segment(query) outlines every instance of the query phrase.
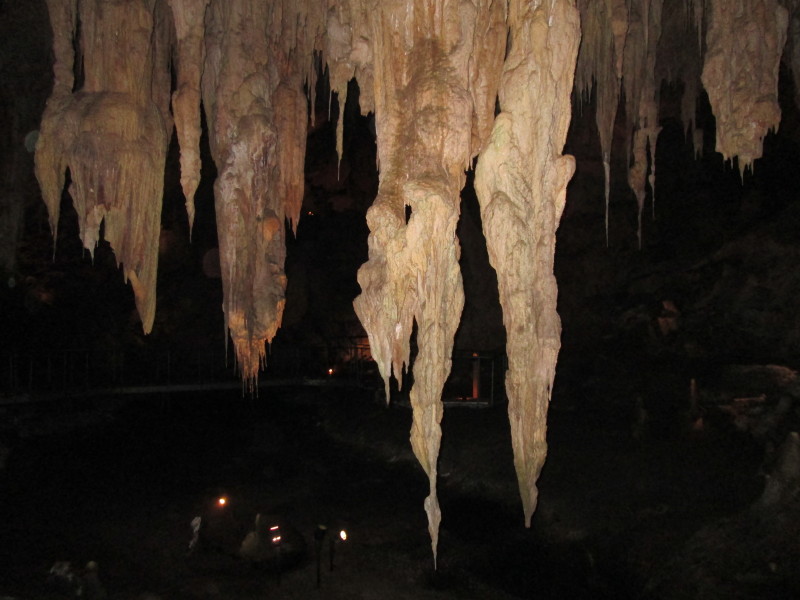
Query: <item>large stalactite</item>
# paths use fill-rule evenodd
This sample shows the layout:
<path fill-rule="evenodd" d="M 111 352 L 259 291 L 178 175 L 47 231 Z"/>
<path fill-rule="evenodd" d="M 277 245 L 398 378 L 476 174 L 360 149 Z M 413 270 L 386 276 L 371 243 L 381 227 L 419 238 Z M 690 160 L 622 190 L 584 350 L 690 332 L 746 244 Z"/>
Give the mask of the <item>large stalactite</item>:
<path fill-rule="evenodd" d="M 36 172 L 49 213 L 51 227 L 55 235 L 66 171 L 70 171 L 72 182 L 69 189 L 79 220 L 80 234 L 85 247 L 92 253 L 99 240 L 101 223 L 105 221 L 104 234 L 122 265 L 126 279 L 131 282 L 144 331 L 150 332 L 155 315 L 156 281 L 164 166 L 168 139 L 167 132 L 172 126 L 165 100 L 169 93 L 169 77 L 158 76 L 158 71 L 166 71 L 168 44 L 163 38 L 169 30 L 164 24 L 166 16 L 160 4 L 139 0 L 123 3 L 94 0 L 50 0 L 48 4 L 54 35 L 54 88 L 43 116 L 36 154 Z M 73 93 L 75 54 L 72 42 L 79 21 L 81 34 L 79 41 L 84 77 L 82 87 Z"/>
<path fill-rule="evenodd" d="M 410 338 L 416 321 L 418 351 L 413 365 L 414 383 L 409 393 L 413 410 L 411 442 L 415 454 L 430 480 L 430 495 L 424 500 L 435 559 L 441 515 L 436 494 L 437 466 L 443 409 L 441 393 L 450 369 L 454 335 L 460 320 L 464 299 L 458 259 L 460 250 L 455 234 L 459 213 L 460 193 L 481 136 L 491 118 L 505 34 L 501 3 L 444 1 L 413 2 L 399 1 L 381 3 L 372 14 L 370 38 L 373 42 L 376 124 L 381 171 L 378 195 L 367 215 L 369 227 L 369 261 L 362 266 L 357 276 L 363 292 L 355 301 L 356 312 L 368 332 L 372 351 L 386 383 L 387 399 L 392 372 L 399 378 L 410 360 Z M 483 65 L 471 62 L 477 48 L 489 39 Z"/>
<path fill-rule="evenodd" d="M 716 118 L 716 149 L 727 161 L 738 155 L 738 164 L 741 173 L 762 155 L 762 142 L 768 131 L 778 127 L 781 114 L 777 94 L 779 64 L 786 40 L 788 23 L 788 11 L 775 0 L 741 0 L 735 3 L 724 0 L 710 0 L 710 12 L 705 62 L 702 74 L 702 80 Z"/>
<path fill-rule="evenodd" d="M 211 2 L 206 18 L 206 59 L 202 84 L 204 105 L 208 115 L 211 152 L 219 172 L 215 185 L 215 201 L 224 297 L 223 309 L 243 377 L 252 384 L 265 358 L 265 344 L 271 341 L 280 325 L 285 301 L 285 219 L 297 223 L 302 199 L 307 113 L 303 82 L 309 69 L 313 47 L 317 25 L 301 3 L 286 0 L 273 3 L 254 3 L 249 0 L 225 1 Z"/>
<path fill-rule="evenodd" d="M 514 459 L 527 527 L 530 523 L 538 498 L 537 481 L 547 454 L 546 420 L 560 344 L 561 324 L 556 310 L 557 286 L 553 271 L 556 231 L 566 200 L 566 189 L 575 169 L 573 157 L 562 153 L 571 116 L 570 96 L 580 35 L 579 14 L 572 1 L 563 0 L 538 4 L 512 0 L 509 17 L 511 43 L 500 90 L 501 113 L 496 118 L 491 138 L 479 157 L 475 181 L 491 263 L 496 270 L 507 336 L 508 369 L 506 383 Z"/>

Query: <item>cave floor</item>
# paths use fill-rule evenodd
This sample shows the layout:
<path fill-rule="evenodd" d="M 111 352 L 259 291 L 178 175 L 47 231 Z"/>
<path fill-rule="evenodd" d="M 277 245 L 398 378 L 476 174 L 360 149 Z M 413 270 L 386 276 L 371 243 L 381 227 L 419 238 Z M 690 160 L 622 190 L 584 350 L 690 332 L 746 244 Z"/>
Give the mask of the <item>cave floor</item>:
<path fill-rule="evenodd" d="M 452 598 L 499 599 L 526 598 L 793 597 L 797 577 L 786 575 L 796 556 L 748 555 L 750 542 L 776 546 L 763 526 L 755 534 L 742 517 L 763 490 L 759 449 L 726 431 L 664 433 L 636 440 L 628 416 L 575 411 L 553 402 L 549 425 L 549 458 L 540 480 L 539 506 L 531 528 L 525 530 L 516 491 L 505 407 L 446 409 L 438 488 L 443 514 L 435 572 L 423 506 L 428 484 L 407 443 L 411 412 L 396 402 L 388 408 L 364 391 L 271 388 L 252 401 L 231 393 L 140 397 L 131 401 L 65 402 L 49 407 L 47 419 L 65 422 L 80 414 L 88 425 L 36 436 L 31 428 L 16 446 L 1 477 L 0 598 L 66 598 L 69 594 L 47 577 L 55 561 L 70 561 L 78 567 L 93 559 L 110 598 L 130 599 L 263 598 Z M 187 556 L 191 520 L 215 494 L 223 492 L 244 507 L 247 520 L 257 512 L 278 515 L 304 536 L 308 550 L 303 561 L 279 574 L 271 565 L 258 567 L 216 552 Z M 324 546 L 318 588 L 313 533 L 320 523 L 349 531 L 348 542 L 336 545 L 332 571 L 327 542 Z M 245 532 L 251 522 L 236 523 Z"/>

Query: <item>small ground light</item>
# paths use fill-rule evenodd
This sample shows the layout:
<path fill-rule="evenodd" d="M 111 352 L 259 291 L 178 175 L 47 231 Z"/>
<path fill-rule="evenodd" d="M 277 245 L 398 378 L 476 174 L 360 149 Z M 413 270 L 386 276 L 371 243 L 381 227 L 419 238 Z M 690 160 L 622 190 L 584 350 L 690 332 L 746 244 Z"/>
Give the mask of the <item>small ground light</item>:
<path fill-rule="evenodd" d="M 334 568 L 334 562 L 335 548 L 337 543 L 341 542 L 345 542 L 347 539 L 347 533 L 343 528 L 337 536 L 332 536 L 330 539 L 330 546 L 329 550 L 330 558 L 330 570 L 332 571 Z"/>
<path fill-rule="evenodd" d="M 276 525 L 269 528 L 272 535 L 272 543 L 275 544 L 279 544 L 281 541 L 281 537 L 279 527 L 280 526 Z"/>
<path fill-rule="evenodd" d="M 223 496 L 224 497 L 219 497 L 217 501 L 218 506 L 222 507 L 226 505 L 227 503 L 227 498 Z"/>
<path fill-rule="evenodd" d="M 280 587 L 281 582 L 282 560 L 282 539 L 279 525 L 272 525 L 269 530 L 270 531 L 272 544 L 276 547 L 276 573 L 277 583 Z"/>
<path fill-rule="evenodd" d="M 334 372 L 334 370 L 333 368 L 329 368 L 327 371 L 327 374 L 330 376 L 332 376 Z"/>

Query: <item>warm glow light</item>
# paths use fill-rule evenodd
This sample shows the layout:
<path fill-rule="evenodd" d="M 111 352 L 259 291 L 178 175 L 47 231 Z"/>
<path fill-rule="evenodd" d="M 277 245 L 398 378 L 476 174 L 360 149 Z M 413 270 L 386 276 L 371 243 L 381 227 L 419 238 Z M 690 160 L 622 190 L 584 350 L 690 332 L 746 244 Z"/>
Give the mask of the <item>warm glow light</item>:
<path fill-rule="evenodd" d="M 328 375 L 331 376 L 333 374 L 334 370 L 333 368 L 329 368 L 328 371 Z"/>
<path fill-rule="evenodd" d="M 275 525 L 270 527 L 270 531 L 277 531 L 279 529 L 279 525 Z"/>
<path fill-rule="evenodd" d="M 347 533 L 345 530 L 341 530 L 339 534 L 339 536 L 342 541 L 346 541 L 347 539 Z"/>
<path fill-rule="evenodd" d="M 272 541 L 275 545 L 276 544 L 280 543 L 281 539 L 281 537 L 280 535 L 272 537 Z"/>
<path fill-rule="evenodd" d="M 220 497 L 217 502 L 219 506 L 225 506 L 227 503 L 227 498 L 225 497 Z"/>

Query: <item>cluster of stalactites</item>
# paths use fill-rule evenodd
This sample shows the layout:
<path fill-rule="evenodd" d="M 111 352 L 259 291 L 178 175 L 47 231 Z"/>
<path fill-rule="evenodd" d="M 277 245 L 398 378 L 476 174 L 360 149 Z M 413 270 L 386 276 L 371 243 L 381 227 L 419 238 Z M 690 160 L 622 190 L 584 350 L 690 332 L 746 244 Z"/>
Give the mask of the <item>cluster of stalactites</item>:
<path fill-rule="evenodd" d="M 99 240 L 101 223 L 105 221 L 104 233 L 122 267 L 125 278 L 131 282 L 144 331 L 151 331 L 155 312 L 157 263 L 164 167 L 169 130 L 172 126 L 169 110 L 169 57 L 171 18 L 162 4 L 140 0 L 122 3 L 99 0 L 48 0 L 54 40 L 54 88 L 43 115 L 35 159 L 35 170 L 50 217 L 51 227 L 55 236 L 59 217 L 59 206 L 67 168 L 73 179 L 69 189 L 78 217 L 80 233 L 84 246 L 92 253 Z M 76 90 L 75 63 L 82 66 L 82 81 Z M 79 29 L 79 57 L 75 53 L 73 39 Z"/>
<path fill-rule="evenodd" d="M 582 28 L 581 49 L 577 62 L 575 78 L 575 86 L 581 98 L 588 99 L 594 87 L 596 98 L 596 120 L 601 148 L 601 154 L 604 170 L 604 189 L 606 242 L 608 243 L 611 150 L 615 119 L 617 113 L 623 74 L 623 59 L 628 27 L 628 9 L 626 0 L 579 0 L 578 5 L 580 11 Z"/>
<path fill-rule="evenodd" d="M 695 113 L 701 81 L 708 93 L 717 126 L 716 150 L 726 159 L 737 157 L 742 172 L 761 156 L 763 138 L 769 130 L 777 128 L 781 116 L 777 98 L 778 67 L 785 43 L 789 13 L 775 0 L 747 0 L 740 2 L 689 0 L 578 0 L 582 21 L 582 43 L 576 70 L 576 91 L 586 99 L 594 87 L 596 99 L 596 118 L 605 173 L 606 233 L 608 237 L 609 159 L 615 115 L 620 92 L 620 76 L 624 88 L 629 171 L 628 182 L 636 197 L 639 210 L 639 240 L 641 245 L 641 219 L 648 185 L 655 210 L 655 151 L 659 130 L 658 117 L 659 89 L 662 81 L 683 82 L 681 115 L 685 129 L 697 155 L 703 151 L 703 131 L 697 127 Z M 796 2 L 792 1 L 792 33 L 800 30 Z M 792 39 L 790 57 L 793 68 L 800 62 L 798 47 Z"/>
<path fill-rule="evenodd" d="M 200 179 L 201 98 L 206 108 L 211 151 L 219 173 L 215 188 L 218 232 L 225 299 L 223 309 L 244 379 L 253 381 L 263 360 L 266 346 L 280 326 L 285 295 L 284 254 L 284 218 L 296 228 L 303 196 L 307 109 L 304 86 L 314 74 L 313 55 L 321 49 L 326 7 L 323 3 L 286 0 L 259 4 L 246 0 L 133 0 L 127 3 L 108 0 L 48 0 L 54 39 L 54 89 L 43 118 L 35 165 L 55 233 L 59 203 L 67 168 L 73 177 L 70 192 L 78 213 L 82 240 L 91 251 L 98 240 L 101 222 L 105 219 L 105 234 L 132 285 L 145 332 L 149 332 L 153 322 L 163 174 L 166 149 L 174 118 L 181 152 L 181 179 L 191 229 L 194 218 L 194 195 Z M 73 92 L 75 64 L 82 64 L 83 80 L 80 89 Z M 177 87 L 170 98 L 170 59 L 174 59 Z M 80 56 L 76 58 L 72 39 L 80 29 Z"/>

